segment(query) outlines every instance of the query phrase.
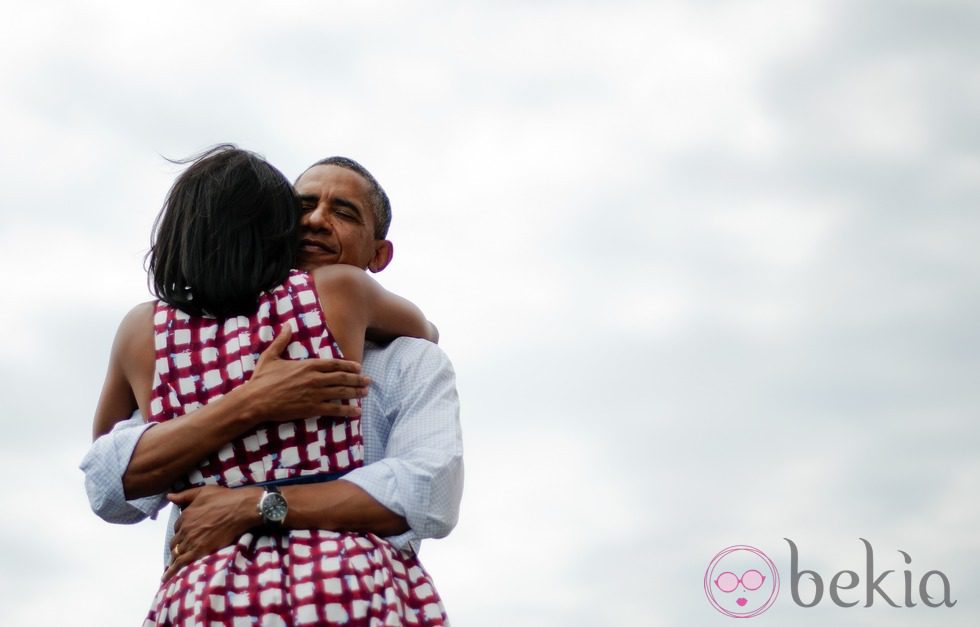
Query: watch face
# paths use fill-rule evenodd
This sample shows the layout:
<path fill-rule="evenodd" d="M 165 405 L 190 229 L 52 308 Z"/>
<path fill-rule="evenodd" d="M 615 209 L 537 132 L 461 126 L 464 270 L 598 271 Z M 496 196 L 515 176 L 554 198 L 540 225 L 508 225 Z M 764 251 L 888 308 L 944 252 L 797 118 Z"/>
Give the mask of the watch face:
<path fill-rule="evenodd" d="M 269 522 L 274 522 L 281 523 L 285 518 L 287 511 L 287 504 L 285 499 L 281 494 L 275 493 L 267 493 L 262 501 L 262 514 L 264 519 Z"/>

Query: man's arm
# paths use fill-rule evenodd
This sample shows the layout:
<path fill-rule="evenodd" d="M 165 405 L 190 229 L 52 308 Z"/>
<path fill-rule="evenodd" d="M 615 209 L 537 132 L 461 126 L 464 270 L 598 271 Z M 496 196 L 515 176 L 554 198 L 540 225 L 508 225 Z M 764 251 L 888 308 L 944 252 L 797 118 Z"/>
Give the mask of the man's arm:
<path fill-rule="evenodd" d="M 328 484 L 283 487 L 282 491 L 289 504 L 288 526 L 295 528 L 320 528 L 334 530 L 369 531 L 386 537 L 400 548 L 426 538 L 437 538 L 447 536 L 457 522 L 463 483 L 462 441 L 454 370 L 445 353 L 432 343 L 409 338 L 399 338 L 384 349 L 366 354 L 365 368 L 381 383 L 377 389 L 373 388 L 371 402 L 379 414 L 372 425 L 362 423 L 367 461 L 376 460 L 350 472 L 341 479 Z"/>
<path fill-rule="evenodd" d="M 368 379 L 360 375 L 360 365 L 355 362 L 323 359 L 285 360 L 279 357 L 289 343 L 292 330 L 287 326 L 260 357 L 251 379 L 219 399 L 176 419 L 167 421 L 144 433 L 137 443 L 123 475 L 124 494 L 131 499 L 165 492 L 203 459 L 240 435 L 273 418 L 277 421 L 299 419 L 320 415 L 336 417 L 349 417 L 357 414 L 357 407 L 333 402 L 337 400 L 363 397 L 367 392 Z"/>
<path fill-rule="evenodd" d="M 313 528 L 370 532 L 387 537 L 398 548 L 409 546 L 416 550 L 420 539 L 446 536 L 456 524 L 463 485 L 462 444 L 455 376 L 448 358 L 435 344 L 403 337 L 389 344 L 380 358 L 377 350 L 366 356 L 365 369 L 380 385 L 372 391 L 371 403 L 381 412 L 371 430 L 365 430 L 366 460 L 384 458 L 352 471 L 341 480 L 320 484 L 286 486 L 281 489 L 290 506 L 285 525 L 296 529 Z M 206 487 L 172 495 L 171 500 L 186 508 L 170 546 L 179 546 L 179 553 L 164 577 L 169 576 L 186 563 L 232 542 L 259 522 L 256 507 L 261 492 L 260 488 L 228 488 Z"/>
<path fill-rule="evenodd" d="M 106 521 L 116 523 L 134 523 L 154 514 L 167 503 L 163 493 L 204 458 L 231 440 L 251 423 L 265 415 L 295 415 L 302 418 L 321 414 L 348 415 L 354 409 L 328 401 L 365 395 L 368 379 L 354 372 L 360 369 L 357 364 L 340 360 L 316 360 L 294 361 L 278 359 L 278 355 L 288 343 L 290 332 L 285 330 L 261 356 L 254 377 L 232 393 L 180 418 L 158 424 L 146 424 L 139 414 L 116 424 L 112 431 L 97 438 L 81 463 L 90 504 L 94 512 Z"/>
<path fill-rule="evenodd" d="M 355 484 L 378 502 L 406 519 L 409 530 L 388 539 L 400 548 L 410 544 L 417 550 L 420 539 L 445 537 L 457 523 L 463 485 L 463 452 L 458 399 L 453 368 L 446 354 L 437 345 L 410 338 L 399 338 L 383 350 L 383 372 L 371 374 L 383 382 L 371 401 L 379 402 L 385 414 L 382 426 L 391 426 L 386 438 L 375 438 L 365 429 L 366 460 L 377 460 L 347 474 L 342 481 Z M 371 447 L 383 446 L 382 453 L 376 453 Z"/>

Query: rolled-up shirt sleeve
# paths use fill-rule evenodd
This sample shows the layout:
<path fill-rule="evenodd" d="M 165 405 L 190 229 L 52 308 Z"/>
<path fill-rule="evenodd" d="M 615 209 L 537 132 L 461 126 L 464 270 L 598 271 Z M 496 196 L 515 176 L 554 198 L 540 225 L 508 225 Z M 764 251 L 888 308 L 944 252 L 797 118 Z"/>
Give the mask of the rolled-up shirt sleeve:
<path fill-rule="evenodd" d="M 145 431 L 153 425 L 145 423 L 138 410 L 127 420 L 118 422 L 110 432 L 96 439 L 79 465 L 85 476 L 85 486 L 91 508 L 101 518 L 107 522 L 121 524 L 133 524 L 148 518 L 155 518 L 160 509 L 168 503 L 163 494 L 126 501 L 122 480 L 137 444 Z"/>
<path fill-rule="evenodd" d="M 378 394 L 386 424 L 390 429 L 381 459 L 351 472 L 343 478 L 357 485 L 390 510 L 406 518 L 410 529 L 401 535 L 388 538 L 397 548 L 409 547 L 417 551 L 421 539 L 445 537 L 457 524 L 463 485 L 463 456 L 458 397 L 455 385 L 455 374 L 448 358 L 438 346 L 424 341 L 400 339 L 396 351 L 390 347 L 384 351 L 391 356 L 386 361 L 380 388 L 371 392 Z"/>

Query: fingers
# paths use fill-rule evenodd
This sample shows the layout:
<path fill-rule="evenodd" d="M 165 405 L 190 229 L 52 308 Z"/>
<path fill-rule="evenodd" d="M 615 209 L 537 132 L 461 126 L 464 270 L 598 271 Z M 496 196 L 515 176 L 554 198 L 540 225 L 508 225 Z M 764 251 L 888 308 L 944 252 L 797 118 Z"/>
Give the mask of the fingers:
<path fill-rule="evenodd" d="M 316 394 L 323 400 L 345 400 L 364 397 L 368 395 L 369 378 L 358 374 L 343 372 L 322 373 L 318 372 L 307 385 L 309 389 L 316 388 Z"/>
<path fill-rule="evenodd" d="M 323 416 L 337 418 L 350 418 L 360 416 L 362 412 L 360 407 L 356 405 L 351 405 L 343 404 L 336 402 L 328 401 L 321 404 L 320 415 Z"/>
<path fill-rule="evenodd" d="M 266 361 L 279 358 L 286 349 L 292 337 L 292 329 L 289 324 L 285 324 L 269 346 L 263 351 L 258 360 L 257 367 L 262 365 Z"/>
<path fill-rule="evenodd" d="M 350 387 L 365 388 L 369 386 L 370 380 L 368 377 L 352 373 L 327 373 L 317 372 L 313 378 L 316 383 L 323 386 L 331 386 Z"/>
<path fill-rule="evenodd" d="M 343 387 L 331 386 L 323 389 L 321 395 L 325 401 L 346 400 L 362 398 L 367 397 L 367 388 L 361 387 Z"/>
<path fill-rule="evenodd" d="M 171 562 L 161 578 L 161 581 L 166 581 L 171 577 L 185 565 L 191 561 L 192 554 L 187 547 L 180 547 L 181 537 L 179 533 L 175 533 L 174 537 L 170 540 Z"/>
<path fill-rule="evenodd" d="M 184 566 L 193 562 L 209 553 L 209 551 L 199 546 L 195 546 L 196 542 L 200 542 L 200 538 L 189 539 L 186 534 L 176 531 L 170 542 L 171 556 L 171 562 L 161 579 L 163 581 L 167 580 L 178 572 Z"/>
<path fill-rule="evenodd" d="M 267 351 L 271 351 L 273 355 L 278 356 L 286 349 L 292 337 L 293 332 L 291 324 L 284 324 L 281 329 L 278 335 L 274 338 Z"/>
<path fill-rule="evenodd" d="M 190 550 L 186 552 L 179 552 L 173 559 L 171 563 L 161 578 L 161 581 L 167 581 L 185 566 L 196 560 L 198 556 L 194 555 Z"/>
<path fill-rule="evenodd" d="M 318 374 L 316 378 L 317 382 L 324 386 L 330 386 L 356 388 L 362 388 L 366 389 L 371 384 L 371 380 L 358 374 L 349 374 L 345 372 L 335 372 L 328 374 Z"/>
<path fill-rule="evenodd" d="M 369 377 L 362 375 L 358 371 L 340 370 L 333 367 L 330 360 L 309 359 L 291 362 L 283 362 L 285 367 L 293 370 L 283 378 L 294 382 L 299 381 L 305 386 L 311 383 L 322 385 L 337 385 L 363 387 L 368 386 L 371 381 Z M 356 362 L 343 362 L 356 364 Z"/>
<path fill-rule="evenodd" d="M 362 409 L 357 405 L 350 405 L 333 398 L 334 394 L 324 395 L 332 398 L 324 398 L 318 401 L 311 400 L 302 405 L 302 410 L 273 417 L 272 422 L 287 422 L 297 420 L 297 414 L 306 418 L 321 416 L 335 418 L 348 418 L 359 417 L 362 413 Z M 361 398 L 363 394 L 356 397 Z"/>
<path fill-rule="evenodd" d="M 172 503 L 182 508 L 186 507 L 195 500 L 203 488 L 197 487 L 199 488 L 191 488 L 180 492 L 167 494 L 167 499 Z"/>
<path fill-rule="evenodd" d="M 353 361 L 338 359 L 308 359 L 303 362 L 306 367 L 326 373 L 342 372 L 346 372 L 358 374 L 361 370 L 361 364 Z"/>

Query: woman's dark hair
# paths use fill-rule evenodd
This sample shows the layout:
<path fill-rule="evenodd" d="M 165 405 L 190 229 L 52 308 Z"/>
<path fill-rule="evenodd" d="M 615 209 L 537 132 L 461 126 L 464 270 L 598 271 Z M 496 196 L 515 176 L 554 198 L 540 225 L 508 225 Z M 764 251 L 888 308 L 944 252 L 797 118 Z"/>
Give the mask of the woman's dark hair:
<path fill-rule="evenodd" d="M 160 300 L 191 315 L 209 315 L 219 318 L 255 313 L 259 294 L 282 283 L 298 257 L 300 205 L 292 187 L 282 173 L 257 155 L 228 144 L 221 144 L 191 158 L 174 163 L 192 163 L 175 181 L 154 224 L 154 233 L 147 258 L 152 290 Z"/>

